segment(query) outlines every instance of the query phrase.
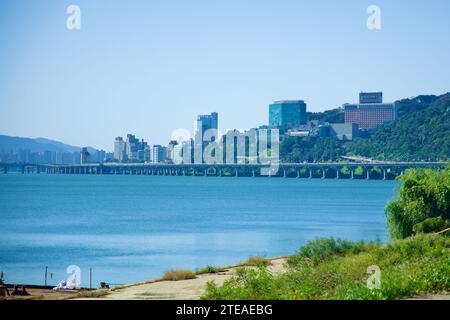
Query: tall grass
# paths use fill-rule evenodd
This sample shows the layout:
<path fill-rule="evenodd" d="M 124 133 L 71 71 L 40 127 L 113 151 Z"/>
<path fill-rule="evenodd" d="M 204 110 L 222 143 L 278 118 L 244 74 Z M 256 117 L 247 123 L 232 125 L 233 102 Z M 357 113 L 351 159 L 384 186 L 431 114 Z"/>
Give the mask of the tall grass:
<path fill-rule="evenodd" d="M 266 267 L 270 265 L 271 263 L 270 259 L 265 258 L 260 256 L 250 256 L 246 261 L 238 265 L 241 266 L 261 266 Z"/>
<path fill-rule="evenodd" d="M 194 279 L 196 278 L 196 274 L 190 270 L 185 269 L 182 269 L 178 270 L 170 270 L 165 272 L 162 279 L 168 281 L 177 281 L 190 279 Z"/>

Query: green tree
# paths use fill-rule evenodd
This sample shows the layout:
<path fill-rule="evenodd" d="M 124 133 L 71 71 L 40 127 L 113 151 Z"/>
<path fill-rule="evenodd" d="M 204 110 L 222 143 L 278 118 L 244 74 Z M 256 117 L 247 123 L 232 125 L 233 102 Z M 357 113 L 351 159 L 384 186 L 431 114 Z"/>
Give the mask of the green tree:
<path fill-rule="evenodd" d="M 386 210 L 389 231 L 392 238 L 397 239 L 402 239 L 413 235 L 417 233 L 432 232 L 440 231 L 450 225 L 450 165 L 445 170 L 441 171 L 414 169 L 407 170 L 405 174 L 398 178 L 402 183 L 399 189 L 397 200 L 387 203 Z"/>
<path fill-rule="evenodd" d="M 327 162 L 339 160 L 340 156 L 344 154 L 344 150 L 341 142 L 337 139 L 325 137 L 291 137 L 287 136 L 282 142 L 280 148 L 280 155 L 283 162 L 296 163 L 305 162 Z"/>

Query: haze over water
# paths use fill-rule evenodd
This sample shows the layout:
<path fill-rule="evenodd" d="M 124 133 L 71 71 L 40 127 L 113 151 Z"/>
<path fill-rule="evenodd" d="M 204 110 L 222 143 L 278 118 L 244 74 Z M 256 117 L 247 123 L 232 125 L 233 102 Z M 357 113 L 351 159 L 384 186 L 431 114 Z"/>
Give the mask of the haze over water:
<path fill-rule="evenodd" d="M 101 280 L 114 285 L 141 281 L 161 276 L 164 271 L 173 268 L 197 268 L 209 265 L 227 265 L 246 260 L 251 255 L 261 255 L 269 257 L 291 254 L 308 240 L 331 236 L 354 240 L 387 240 L 384 205 L 395 196 L 396 181 L 334 180 L 307 179 L 134 176 L 46 175 L 6 174 L 0 176 L 0 271 L 5 272 L 6 283 L 44 284 L 45 266 L 54 277 L 48 281 L 52 286 L 67 278 L 66 269 L 69 265 L 78 265 L 82 270 L 82 285 L 89 286 L 89 268 L 93 268 L 93 286 L 97 286 Z"/>

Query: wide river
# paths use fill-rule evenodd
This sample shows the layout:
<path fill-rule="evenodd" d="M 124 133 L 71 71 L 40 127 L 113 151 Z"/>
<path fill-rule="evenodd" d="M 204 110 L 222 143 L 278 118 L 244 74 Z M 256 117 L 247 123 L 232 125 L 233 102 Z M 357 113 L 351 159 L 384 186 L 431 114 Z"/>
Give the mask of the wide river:
<path fill-rule="evenodd" d="M 260 178 L 122 176 L 1 174 L 0 179 L 0 271 L 4 271 L 6 283 L 44 284 L 44 269 L 48 266 L 48 283 L 54 285 L 67 278 L 66 269 L 70 264 L 81 267 L 82 285 L 89 286 L 89 271 L 92 267 L 93 287 L 104 281 L 113 285 L 141 281 L 157 277 L 170 268 L 185 268 L 194 269 L 209 265 L 227 265 L 243 261 L 251 255 L 260 255 L 270 257 L 293 253 L 308 240 L 331 236 L 354 240 L 387 240 L 385 209 L 386 202 L 394 198 L 397 181 L 385 181 Z"/>

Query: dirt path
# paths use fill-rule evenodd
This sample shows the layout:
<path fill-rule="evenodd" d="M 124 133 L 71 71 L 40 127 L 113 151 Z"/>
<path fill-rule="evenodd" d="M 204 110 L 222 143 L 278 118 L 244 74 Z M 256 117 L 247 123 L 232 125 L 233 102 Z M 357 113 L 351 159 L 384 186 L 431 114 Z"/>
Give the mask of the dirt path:
<path fill-rule="evenodd" d="M 147 283 L 131 285 L 117 290 L 111 291 L 111 293 L 101 298 L 103 299 L 124 300 L 132 300 L 136 299 L 141 300 L 187 300 L 198 299 L 203 293 L 206 287 L 207 282 L 214 281 L 217 285 L 221 285 L 226 280 L 230 278 L 235 273 L 237 268 L 233 267 L 217 274 L 208 274 L 198 275 L 196 279 L 176 281 L 158 281 Z M 271 260 L 272 264 L 268 269 L 276 275 L 285 271 L 283 265 L 286 260 L 285 258 L 278 258 Z"/>
<path fill-rule="evenodd" d="M 450 294 L 438 294 L 436 295 L 429 295 L 417 297 L 406 299 L 407 300 L 450 300 Z"/>

